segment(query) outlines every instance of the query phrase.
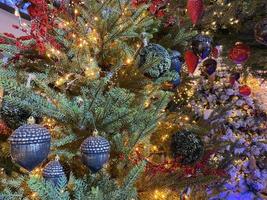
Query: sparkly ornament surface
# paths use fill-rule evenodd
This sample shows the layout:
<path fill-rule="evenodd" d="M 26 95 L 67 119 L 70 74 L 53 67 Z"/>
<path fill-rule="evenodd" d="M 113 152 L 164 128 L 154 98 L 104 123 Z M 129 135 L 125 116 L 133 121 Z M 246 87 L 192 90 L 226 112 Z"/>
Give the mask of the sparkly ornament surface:
<path fill-rule="evenodd" d="M 254 31 L 255 31 L 255 37 L 256 41 L 262 44 L 267 46 L 267 18 L 264 19 L 256 24 Z"/>
<path fill-rule="evenodd" d="M 199 137 L 194 134 L 193 133 L 188 131 L 183 131 L 185 132 L 179 132 L 173 135 L 171 143 L 171 150 L 173 153 L 175 157 L 181 157 L 181 163 L 184 164 L 192 164 L 199 160 L 200 159 L 202 155 L 204 150 L 204 146 L 202 142 Z"/>
<path fill-rule="evenodd" d="M 229 57 L 233 62 L 237 64 L 241 64 L 247 61 L 250 55 L 250 49 L 247 45 L 243 44 L 245 43 L 237 42 L 234 46 L 229 52 Z"/>
<path fill-rule="evenodd" d="M 146 76 L 153 78 L 157 78 L 161 76 L 163 74 L 170 69 L 171 65 L 171 58 L 168 52 L 165 48 L 160 45 L 156 44 L 149 44 L 140 50 L 139 55 L 139 68 L 143 70 L 144 70 Z M 154 64 L 152 63 L 156 61 L 158 61 Z M 152 65 L 148 66 L 146 66 L 150 64 Z"/>
<path fill-rule="evenodd" d="M 58 159 L 51 161 L 47 164 L 43 170 L 43 176 L 45 180 L 50 182 L 56 186 L 57 186 L 62 179 L 65 179 L 66 181 L 66 175 L 65 177 L 64 169 L 58 160 Z"/>
<path fill-rule="evenodd" d="M 192 49 L 195 54 L 199 56 L 203 59 L 204 59 L 209 56 L 212 50 L 212 39 L 209 37 L 205 35 L 197 35 L 192 41 Z"/>
<path fill-rule="evenodd" d="M 90 136 L 92 137 L 88 137 L 81 145 L 82 160 L 85 165 L 94 173 L 95 173 L 100 170 L 107 161 L 108 161 L 110 152 L 110 145 L 108 141 L 103 137 L 99 136 Z"/>
<path fill-rule="evenodd" d="M 49 131 L 45 128 L 39 125 L 34 124 L 32 125 L 24 125 L 15 130 L 9 138 L 9 139 L 11 146 L 11 156 L 13 161 L 29 171 L 31 171 L 42 162 L 46 159 L 48 155 L 50 150 L 50 146 L 51 138 Z"/>
<path fill-rule="evenodd" d="M 187 3 L 187 11 L 190 18 L 193 24 L 197 24 L 197 23 L 200 19 L 203 13 L 204 9 L 203 1 L 201 0 L 188 0 Z"/>
<path fill-rule="evenodd" d="M 182 56 L 180 52 L 173 50 L 175 51 L 172 51 L 170 55 L 171 57 L 171 70 L 173 70 L 179 73 L 180 73 L 183 62 L 182 60 Z"/>
<path fill-rule="evenodd" d="M 11 129 L 15 129 L 22 125 L 27 123 L 27 119 L 31 116 L 31 113 L 27 111 L 23 108 L 21 108 L 16 105 L 15 105 L 8 103 L 4 100 L 2 104 L 2 109 L 1 107 L 0 114 L 1 118 Z"/>

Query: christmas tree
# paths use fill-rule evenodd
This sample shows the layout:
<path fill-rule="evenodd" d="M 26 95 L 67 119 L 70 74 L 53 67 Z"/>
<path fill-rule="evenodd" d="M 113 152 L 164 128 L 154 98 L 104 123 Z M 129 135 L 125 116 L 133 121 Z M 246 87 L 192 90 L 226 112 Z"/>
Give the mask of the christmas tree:
<path fill-rule="evenodd" d="M 180 1 L 152 1 L 118 0 L 98 1 L 94 0 L 65 2 L 59 1 L 31 0 L 27 9 L 31 20 L 29 24 L 22 23 L 12 26 L 22 32 L 24 36 L 17 37 L 9 33 L 0 34 L 0 48 L 5 58 L 0 62 L 1 116 L 0 155 L 0 199 L 130 199 L 262 199 L 266 198 L 266 120 L 266 100 L 262 94 L 265 88 L 261 78 L 266 61 L 258 59 L 261 71 L 253 65 L 251 53 L 255 51 L 264 54 L 260 47 L 237 42 L 235 37 L 231 35 L 231 39 L 235 41 L 230 47 L 221 36 L 222 29 L 229 20 L 235 24 L 252 16 L 259 19 L 263 12 L 254 13 L 265 2 L 250 3 L 220 2 L 196 0 Z M 223 9 L 235 12 L 238 7 L 251 10 L 238 19 L 229 14 L 226 20 L 213 14 Z M 266 45 L 264 37 L 253 37 L 254 41 Z M 236 26 L 230 26 L 226 29 L 234 33 Z M 18 21 L 22 22 L 18 10 L 16 10 Z M 24 1 L 17 5 L 18 9 L 24 5 Z M 227 49 L 228 58 L 224 56 Z"/>

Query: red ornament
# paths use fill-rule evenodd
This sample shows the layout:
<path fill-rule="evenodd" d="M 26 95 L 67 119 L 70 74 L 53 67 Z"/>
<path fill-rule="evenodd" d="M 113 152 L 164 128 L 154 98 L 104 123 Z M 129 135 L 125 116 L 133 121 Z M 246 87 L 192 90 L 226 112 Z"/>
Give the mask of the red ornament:
<path fill-rule="evenodd" d="M 185 54 L 185 60 L 188 70 L 189 73 L 192 74 L 193 74 L 198 64 L 198 56 L 195 55 L 192 51 L 188 50 L 187 50 Z"/>
<path fill-rule="evenodd" d="M 237 64 L 241 64 L 247 61 L 250 55 L 250 48 L 246 45 L 240 42 L 239 42 L 237 43 L 236 43 L 234 47 L 229 51 L 229 57 L 233 62 Z"/>
<path fill-rule="evenodd" d="M 193 24 L 197 24 L 197 23 L 201 17 L 203 13 L 204 7 L 203 0 L 188 0 L 187 3 L 187 11 L 190 18 Z"/>
<path fill-rule="evenodd" d="M 251 88 L 249 86 L 245 85 L 241 86 L 239 88 L 239 93 L 244 96 L 249 96 L 251 93 Z"/>

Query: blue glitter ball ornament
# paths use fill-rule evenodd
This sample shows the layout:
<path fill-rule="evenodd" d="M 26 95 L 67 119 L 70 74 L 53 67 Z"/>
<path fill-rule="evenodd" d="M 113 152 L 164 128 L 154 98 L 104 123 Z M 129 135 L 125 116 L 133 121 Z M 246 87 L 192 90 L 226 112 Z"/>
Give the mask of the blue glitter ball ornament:
<path fill-rule="evenodd" d="M 173 84 L 175 88 L 180 85 L 181 81 L 180 76 L 179 76 L 174 80 L 172 81 L 172 85 Z"/>
<path fill-rule="evenodd" d="M 92 137 L 88 137 L 81 145 L 82 162 L 94 173 L 98 172 L 108 160 L 110 155 L 110 145 L 108 141 L 103 137 L 99 136 L 90 136 Z"/>
<path fill-rule="evenodd" d="M 43 171 L 43 176 L 45 180 L 50 182 L 54 185 L 57 186 L 61 185 L 59 183 L 62 181 L 67 181 L 66 175 L 65 174 L 64 169 L 58 160 L 58 158 L 57 158 L 54 160 L 49 162 L 45 167 Z"/>
<path fill-rule="evenodd" d="M 180 73 L 181 69 L 183 63 L 181 53 L 177 51 L 173 50 L 175 51 L 172 51 L 170 55 L 171 57 L 171 70 L 173 70 L 179 73 Z"/>
<path fill-rule="evenodd" d="M 11 156 L 13 161 L 22 167 L 28 170 L 28 171 L 32 171 L 32 170 L 46 159 L 49 153 L 50 149 L 51 137 L 49 131 L 45 128 L 39 125 L 35 124 L 29 124 L 21 126 L 13 132 L 9 139 L 11 147 Z"/>
<path fill-rule="evenodd" d="M 212 39 L 210 37 L 203 35 L 198 35 L 193 39 L 192 44 L 192 49 L 195 54 L 199 56 L 203 59 L 204 59 L 210 55 L 212 48 Z"/>
<path fill-rule="evenodd" d="M 144 71 L 144 75 L 151 78 L 158 78 L 167 71 L 170 70 L 171 64 L 171 60 L 170 56 L 168 52 L 165 48 L 158 44 L 155 44 L 151 43 L 140 50 L 139 55 L 139 68 Z"/>

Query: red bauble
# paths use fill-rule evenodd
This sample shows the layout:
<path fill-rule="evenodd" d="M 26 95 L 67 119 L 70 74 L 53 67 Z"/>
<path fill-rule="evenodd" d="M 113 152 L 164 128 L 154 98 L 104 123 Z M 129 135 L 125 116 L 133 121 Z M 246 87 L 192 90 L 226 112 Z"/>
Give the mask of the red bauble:
<path fill-rule="evenodd" d="M 251 88 L 249 86 L 245 85 L 241 86 L 239 88 L 239 93 L 244 96 L 249 96 L 251 93 Z"/>
<path fill-rule="evenodd" d="M 197 67 L 198 63 L 198 56 L 193 53 L 192 51 L 188 50 L 187 52 L 186 50 L 185 56 L 185 60 L 188 70 L 189 73 L 192 74 L 193 74 Z"/>
<path fill-rule="evenodd" d="M 193 24 L 197 24 L 197 23 L 201 17 L 203 13 L 204 8 L 203 1 L 204 0 L 188 0 L 187 3 L 187 10 L 189 11 L 187 11 L 190 18 Z"/>
<path fill-rule="evenodd" d="M 234 47 L 229 51 L 229 57 L 233 62 L 237 64 L 241 64 L 247 61 L 250 55 L 250 48 L 246 45 L 240 42 L 239 42 L 237 43 L 236 43 Z"/>

